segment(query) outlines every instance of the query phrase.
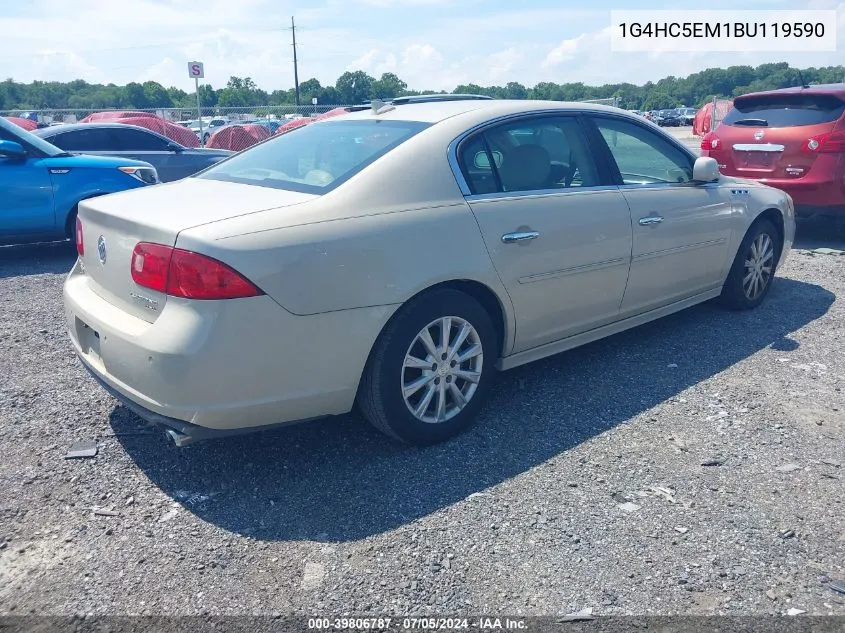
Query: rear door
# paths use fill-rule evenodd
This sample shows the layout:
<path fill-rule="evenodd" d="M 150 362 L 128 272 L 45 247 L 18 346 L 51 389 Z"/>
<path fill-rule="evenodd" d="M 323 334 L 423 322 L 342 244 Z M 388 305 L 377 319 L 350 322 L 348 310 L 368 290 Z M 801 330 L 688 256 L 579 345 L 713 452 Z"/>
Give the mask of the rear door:
<path fill-rule="evenodd" d="M 818 158 L 817 148 L 832 131 L 845 110 L 845 103 L 836 96 L 807 92 L 761 95 L 738 99 L 715 133 L 719 141 L 717 148 L 709 151 L 709 155 L 718 160 L 723 174 L 756 179 L 786 179 L 799 178 L 807 173 Z"/>

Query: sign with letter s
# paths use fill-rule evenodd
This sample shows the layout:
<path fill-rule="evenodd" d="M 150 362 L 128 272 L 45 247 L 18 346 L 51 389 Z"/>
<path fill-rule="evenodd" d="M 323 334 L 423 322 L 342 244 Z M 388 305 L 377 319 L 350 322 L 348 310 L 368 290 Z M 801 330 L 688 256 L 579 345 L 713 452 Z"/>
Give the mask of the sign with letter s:
<path fill-rule="evenodd" d="M 194 79 L 204 78 L 204 64 L 201 62 L 194 61 L 188 63 L 189 77 Z"/>

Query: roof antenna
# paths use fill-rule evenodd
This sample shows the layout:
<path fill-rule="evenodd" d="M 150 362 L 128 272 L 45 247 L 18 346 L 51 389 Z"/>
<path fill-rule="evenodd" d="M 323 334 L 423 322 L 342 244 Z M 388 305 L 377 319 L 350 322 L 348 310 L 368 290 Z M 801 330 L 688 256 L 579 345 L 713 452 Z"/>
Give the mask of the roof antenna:
<path fill-rule="evenodd" d="M 796 71 L 799 77 L 799 79 L 801 83 L 801 88 L 805 89 L 809 88 L 809 86 L 804 80 L 801 72 L 800 69 L 796 68 Z"/>

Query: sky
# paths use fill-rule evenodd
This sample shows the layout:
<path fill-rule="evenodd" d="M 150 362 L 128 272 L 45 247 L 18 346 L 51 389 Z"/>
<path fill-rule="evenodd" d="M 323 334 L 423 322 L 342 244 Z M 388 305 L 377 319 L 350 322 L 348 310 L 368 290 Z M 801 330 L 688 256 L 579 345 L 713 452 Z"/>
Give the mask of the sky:
<path fill-rule="evenodd" d="M 413 89 L 453 90 L 459 84 L 501 85 L 513 80 L 529 87 L 543 81 L 562 83 L 581 81 L 589 85 L 624 82 L 640 84 L 667 76 L 683 76 L 710 67 L 785 61 L 802 67 L 845 64 L 845 3 L 825 0 L 744 0 L 744 4 L 717 0 L 701 3 L 629 2 L 632 8 L 784 9 L 813 8 L 838 10 L 838 52 L 679 53 L 612 53 L 610 42 L 610 10 L 627 8 L 625 0 L 578 2 L 565 0 L 335 0 L 133 0 L 0 0 L 0 31 L 4 45 L 0 58 L 0 79 L 62 81 L 81 79 L 94 83 L 124 83 L 152 80 L 191 91 L 194 83 L 188 76 L 187 63 L 196 59 L 205 63 L 205 82 L 222 88 L 230 76 L 250 77 L 266 91 L 293 87 L 293 61 L 290 26 L 291 16 L 296 18 L 300 82 L 312 77 L 331 85 L 344 70 L 363 70 L 375 76 L 394 71 Z"/>

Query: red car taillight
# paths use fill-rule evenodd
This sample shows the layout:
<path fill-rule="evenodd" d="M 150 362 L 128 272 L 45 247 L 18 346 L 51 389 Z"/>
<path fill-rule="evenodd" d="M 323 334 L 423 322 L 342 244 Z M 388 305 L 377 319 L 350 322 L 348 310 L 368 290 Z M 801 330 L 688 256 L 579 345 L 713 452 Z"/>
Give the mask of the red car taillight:
<path fill-rule="evenodd" d="M 84 255 L 83 227 L 81 220 L 77 216 L 75 227 L 75 240 L 77 252 L 80 257 Z"/>
<path fill-rule="evenodd" d="M 707 151 L 714 150 L 720 150 L 722 145 L 720 140 L 712 131 L 703 137 L 700 145 L 700 149 Z"/>
<path fill-rule="evenodd" d="M 242 298 L 263 295 L 262 291 L 249 281 L 230 267 L 215 259 L 193 252 L 158 244 L 140 242 L 133 251 L 131 262 L 131 273 L 133 281 L 138 285 L 173 296 L 201 300 L 213 300 Z"/>
<path fill-rule="evenodd" d="M 810 138 L 802 144 L 802 152 L 809 153 L 840 153 L 845 152 L 845 131 L 839 130 L 835 130 L 828 133 L 818 135 Z"/>

